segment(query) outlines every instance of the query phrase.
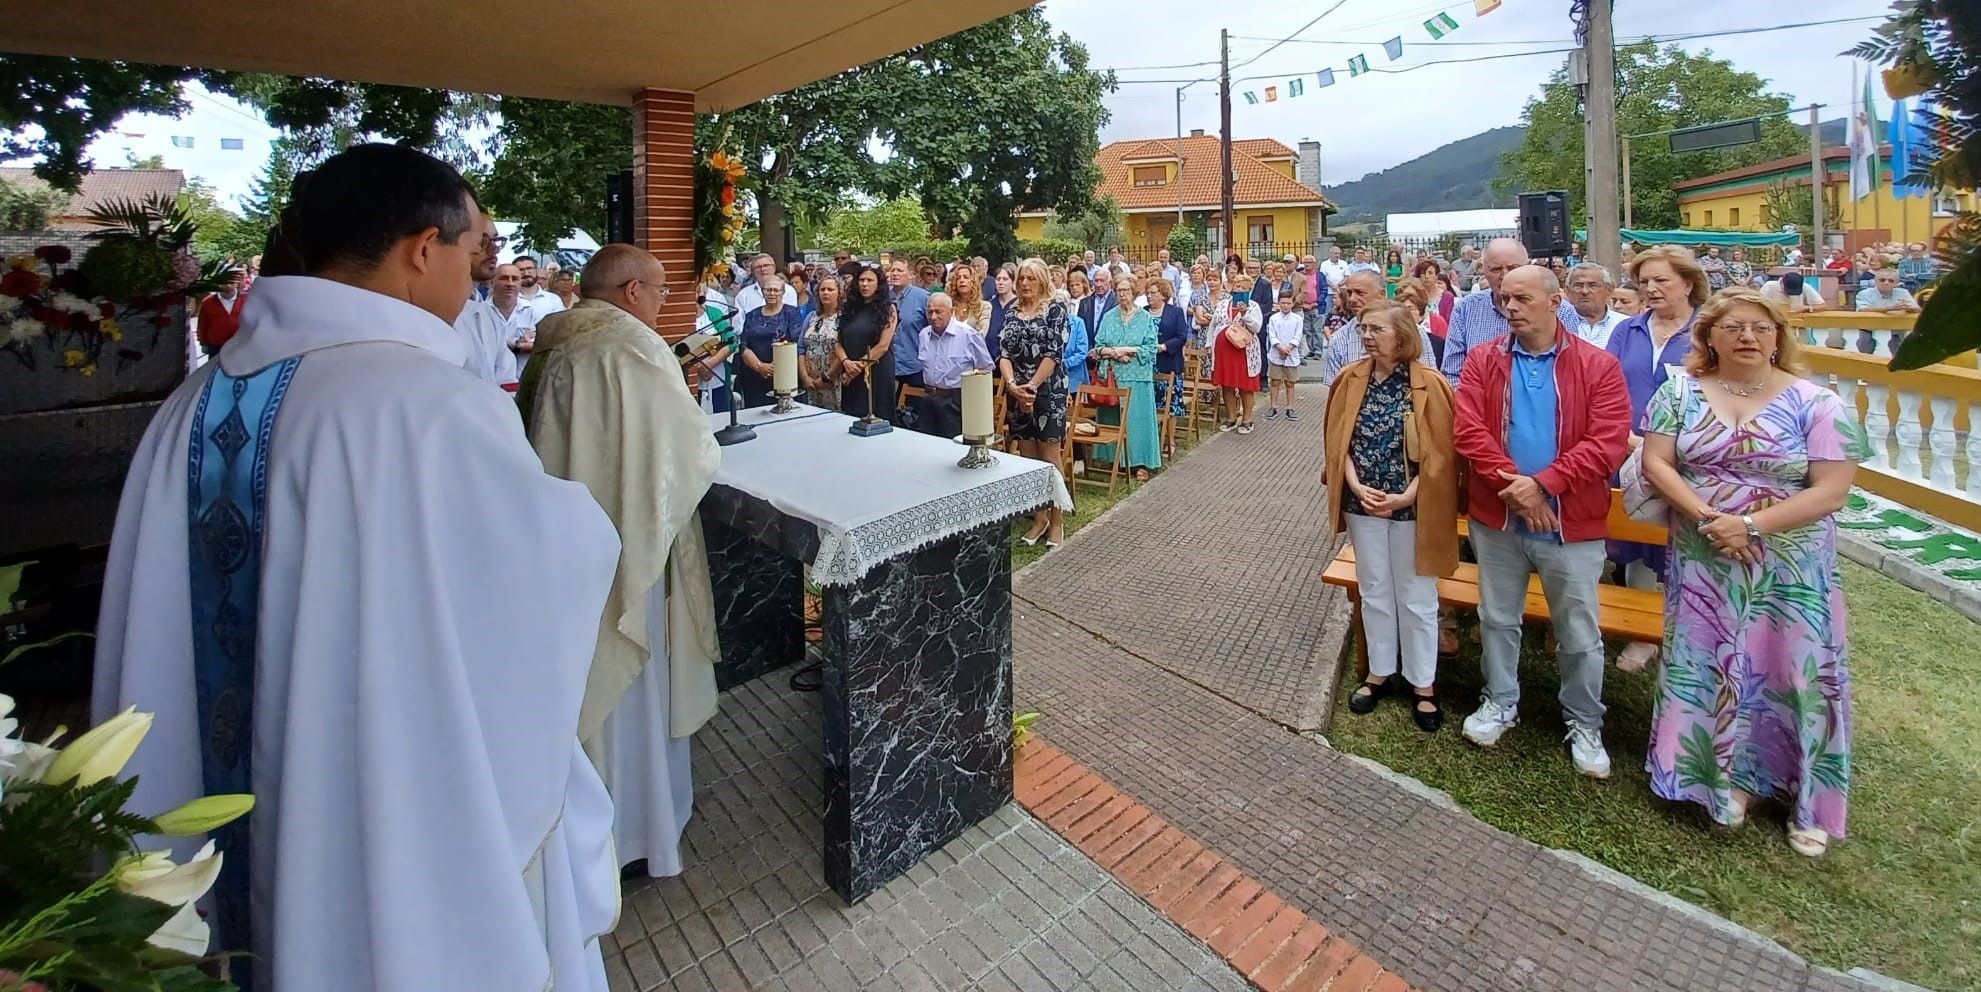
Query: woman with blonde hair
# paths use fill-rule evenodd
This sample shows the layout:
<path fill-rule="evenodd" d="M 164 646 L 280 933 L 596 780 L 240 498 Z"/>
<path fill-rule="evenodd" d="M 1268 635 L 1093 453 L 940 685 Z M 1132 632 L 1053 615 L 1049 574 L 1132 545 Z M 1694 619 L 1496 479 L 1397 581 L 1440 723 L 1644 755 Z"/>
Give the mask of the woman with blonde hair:
<path fill-rule="evenodd" d="M 999 368 L 1008 393 L 1007 427 L 1022 455 L 1058 465 L 1067 419 L 1066 373 L 1063 358 L 1069 332 L 1068 307 L 1052 299 L 1049 276 L 1043 262 L 1030 258 L 1017 267 L 1012 301 L 1007 308 L 1000 341 Z M 1022 539 L 1030 546 L 1043 537 L 1049 547 L 1057 547 L 1063 538 L 1061 510 L 1050 504 L 1034 515 L 1032 530 Z"/>
<path fill-rule="evenodd" d="M 1331 533 L 1346 531 L 1356 549 L 1361 595 L 1362 636 L 1369 656 L 1369 677 L 1349 698 L 1349 708 L 1358 715 L 1373 711 L 1381 697 L 1399 691 L 1398 674 L 1412 688 L 1414 720 L 1422 731 L 1435 732 L 1443 723 L 1435 682 L 1439 643 L 1437 579 L 1457 569 L 1458 468 L 1453 442 L 1454 399 L 1451 387 L 1435 368 L 1419 360 L 1423 341 L 1413 315 L 1400 304 L 1379 299 L 1361 312 L 1357 325 L 1368 356 L 1346 365 L 1330 390 L 1325 420 L 1324 471 Z"/>
<path fill-rule="evenodd" d="M 1645 309 L 1615 326 L 1605 349 L 1620 361 L 1631 401 L 1631 446 L 1641 446 L 1645 414 L 1651 397 L 1685 361 L 1693 346 L 1691 330 L 1710 293 L 1707 273 L 1689 250 L 1671 245 L 1661 245 L 1639 252 L 1627 268 Z M 1625 584 L 1638 589 L 1655 589 L 1665 570 L 1665 549 L 1651 545 L 1612 541 L 1609 547 L 1611 560 L 1617 564 Z M 1616 662 L 1621 671 L 1639 671 L 1657 656 L 1657 645 L 1638 641 L 1625 647 Z"/>
<path fill-rule="evenodd" d="M 958 265 L 949 272 L 945 289 L 952 301 L 954 318 L 962 321 L 981 333 L 989 334 L 991 327 L 993 306 L 983 294 L 980 283 L 973 268 L 968 265 Z M 996 343 L 994 339 L 986 342 L 988 348 Z"/>
<path fill-rule="evenodd" d="M 1665 652 L 1646 766 L 1658 796 L 1701 803 L 1721 825 L 1740 826 L 1753 799 L 1777 798 L 1790 807 L 1788 845 L 1805 856 L 1819 856 L 1845 834 L 1851 746 L 1851 700 L 1844 593 L 1838 577 L 1835 515 L 1849 495 L 1856 464 L 1873 453 L 1855 414 L 1832 392 L 1799 377 L 1798 344 L 1781 307 L 1759 293 L 1734 287 L 1706 305 L 1693 327 L 1686 375 L 1667 379 L 1650 402 L 1644 445 L 1644 481 L 1669 505 L 1671 569 L 1667 575 Z"/>

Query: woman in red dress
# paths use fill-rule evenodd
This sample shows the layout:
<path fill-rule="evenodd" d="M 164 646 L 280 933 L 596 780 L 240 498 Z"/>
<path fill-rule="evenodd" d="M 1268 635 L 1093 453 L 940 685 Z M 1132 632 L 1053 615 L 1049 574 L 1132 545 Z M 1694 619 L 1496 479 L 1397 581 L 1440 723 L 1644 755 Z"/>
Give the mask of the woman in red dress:
<path fill-rule="evenodd" d="M 1214 333 L 1212 382 L 1221 388 L 1226 419 L 1219 426 L 1220 432 L 1235 429 L 1241 434 L 1251 434 L 1253 427 L 1253 414 L 1263 360 L 1259 335 L 1263 322 L 1260 306 L 1248 300 L 1241 303 L 1239 296 L 1232 296 L 1211 316 Z"/>

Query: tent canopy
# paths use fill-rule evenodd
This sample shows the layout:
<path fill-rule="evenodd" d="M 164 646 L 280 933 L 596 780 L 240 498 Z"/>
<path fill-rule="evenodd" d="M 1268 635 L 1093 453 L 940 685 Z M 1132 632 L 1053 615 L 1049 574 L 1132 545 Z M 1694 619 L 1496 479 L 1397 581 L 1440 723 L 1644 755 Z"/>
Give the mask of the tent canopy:
<path fill-rule="evenodd" d="M 1800 242 L 1800 236 L 1793 232 L 1743 232 L 1676 230 L 1648 230 L 1627 228 L 1620 231 L 1622 241 L 1640 244 L 1668 244 L 1750 248 L 1768 246 L 1792 246 Z M 1577 230 L 1576 237 L 1586 243 L 1587 230 Z"/>

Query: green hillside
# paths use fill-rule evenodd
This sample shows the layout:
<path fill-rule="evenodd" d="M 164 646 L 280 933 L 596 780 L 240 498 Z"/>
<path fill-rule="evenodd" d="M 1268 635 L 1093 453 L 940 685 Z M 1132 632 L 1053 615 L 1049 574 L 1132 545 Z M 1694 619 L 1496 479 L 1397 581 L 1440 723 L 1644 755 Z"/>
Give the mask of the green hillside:
<path fill-rule="evenodd" d="M 1326 187 L 1324 191 L 1339 207 L 1340 213 L 1330 224 L 1382 219 L 1387 213 L 1470 209 L 1514 205 L 1511 194 L 1496 198 L 1489 185 L 1499 173 L 1499 156 L 1519 145 L 1525 130 L 1517 125 L 1489 130 L 1451 143 L 1409 161 L 1351 182 Z"/>

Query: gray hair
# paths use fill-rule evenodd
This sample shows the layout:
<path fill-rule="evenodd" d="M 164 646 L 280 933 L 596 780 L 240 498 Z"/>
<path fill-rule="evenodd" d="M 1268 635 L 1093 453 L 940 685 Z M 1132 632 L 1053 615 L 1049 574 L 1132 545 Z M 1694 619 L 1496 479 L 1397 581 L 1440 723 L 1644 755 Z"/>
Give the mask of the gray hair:
<path fill-rule="evenodd" d="M 1585 262 L 1575 266 L 1568 272 L 1571 279 L 1578 273 L 1594 272 L 1600 275 L 1605 285 L 1611 288 L 1615 288 L 1617 284 L 1615 277 L 1607 268 L 1599 264 L 1590 262 Z"/>
<path fill-rule="evenodd" d="M 932 307 L 936 305 L 937 301 L 941 301 L 945 305 L 954 307 L 954 303 L 951 297 L 946 292 L 940 291 L 929 294 L 927 306 Z"/>

